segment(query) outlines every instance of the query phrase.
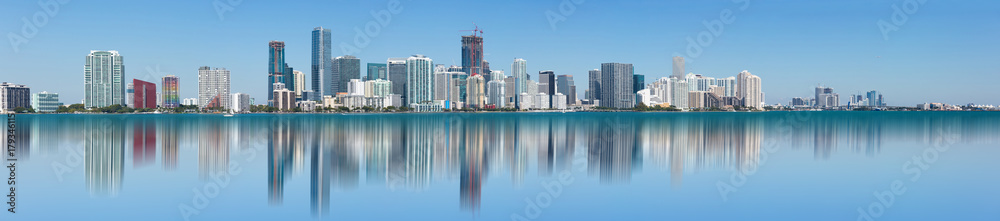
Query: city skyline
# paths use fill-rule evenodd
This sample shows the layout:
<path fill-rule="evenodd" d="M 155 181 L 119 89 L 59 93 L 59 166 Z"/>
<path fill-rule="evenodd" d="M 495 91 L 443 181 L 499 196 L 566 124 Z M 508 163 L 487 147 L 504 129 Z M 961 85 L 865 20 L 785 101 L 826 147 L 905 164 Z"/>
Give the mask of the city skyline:
<path fill-rule="evenodd" d="M 242 38 L 185 37 L 173 39 L 158 37 L 146 39 L 145 34 L 172 36 L 175 29 L 139 27 L 143 34 L 130 33 L 103 38 L 83 36 L 107 28 L 75 27 L 70 20 L 95 19 L 105 15 L 83 14 L 84 9 L 103 5 L 62 5 L 62 10 L 26 43 L 2 44 L 0 59 L 9 60 L 1 67 L 14 72 L 29 72 L 38 74 L 9 76 L 8 81 L 63 95 L 62 99 L 68 104 L 81 100 L 79 80 L 54 82 L 46 79 L 79 78 L 79 54 L 92 50 L 117 50 L 130 59 L 127 77 L 152 82 L 165 75 L 175 75 L 187 82 L 180 84 L 180 98 L 191 98 L 196 96 L 196 68 L 202 66 L 225 67 L 233 71 L 233 91 L 247 93 L 263 102 L 266 91 L 257 89 L 267 81 L 260 77 L 265 57 L 260 46 L 264 41 L 279 40 L 287 43 L 289 67 L 308 67 L 311 36 L 305 32 L 320 26 L 332 30 L 332 56 L 344 56 L 342 46 L 355 44 L 355 27 L 362 31 L 370 20 L 380 24 L 369 12 L 386 12 L 391 18 L 376 36 L 367 36 L 370 41 L 353 54 L 361 59 L 361 63 L 382 63 L 387 58 L 424 54 L 445 65 L 460 65 L 461 55 L 457 43 L 476 23 L 484 32 L 484 58 L 502 70 L 513 57 L 528 59 L 527 74 L 549 69 L 561 74 L 581 76 L 605 62 L 615 61 L 635 64 L 635 72 L 650 80 L 670 76 L 672 59 L 676 54 L 686 57 L 686 72 L 715 77 L 732 76 L 745 69 L 765 78 L 766 104 L 787 103 L 793 98 L 809 96 L 816 85 L 834 87 L 847 93 L 877 90 L 889 97 L 885 102 L 891 106 L 907 106 L 927 102 L 997 104 L 999 100 L 970 89 L 987 85 L 953 84 L 930 80 L 939 73 L 954 73 L 955 77 L 977 78 L 987 82 L 997 80 L 995 59 L 996 46 L 983 43 L 1000 33 L 997 28 L 974 24 L 952 27 L 956 23 L 971 20 L 984 20 L 986 24 L 995 24 L 999 18 L 989 16 L 1000 4 L 963 3 L 923 7 L 886 40 L 876 24 L 881 20 L 892 20 L 894 1 L 871 5 L 861 1 L 830 3 L 797 3 L 779 7 L 757 2 L 743 6 L 739 1 L 722 3 L 630 2 L 616 4 L 586 1 L 552 25 L 546 18 L 547 11 L 561 15 L 558 3 L 524 3 L 517 7 L 536 7 L 539 14 L 511 22 L 501 22 L 488 16 L 497 12 L 473 16 L 469 20 L 454 21 L 437 17 L 421 18 L 412 15 L 438 7 L 452 7 L 453 2 L 439 2 L 417 5 L 403 1 L 395 13 L 383 2 L 349 3 L 346 8 L 364 8 L 369 10 L 347 11 L 333 18 L 290 16 L 273 21 L 265 21 L 269 16 L 251 17 L 268 6 L 244 3 L 220 14 L 215 12 L 211 5 L 186 2 L 164 3 L 132 3 L 116 5 L 128 9 L 121 16 L 158 26 L 171 27 L 181 25 L 178 21 L 149 20 L 148 8 L 197 8 L 178 11 L 191 17 L 178 20 L 206 22 L 185 26 L 179 30 L 205 31 L 205 36 L 227 36 L 238 30 Z M 601 8 L 614 12 L 632 9 L 642 12 L 656 8 L 674 9 L 664 6 L 682 6 L 685 10 L 672 15 L 648 15 L 661 20 L 675 20 L 667 27 L 655 26 L 652 33 L 617 34 L 613 32 L 596 32 L 593 36 L 579 37 L 590 24 L 623 24 L 636 30 L 651 23 L 636 16 L 612 17 L 591 15 Z M 696 41 L 700 33 L 710 33 L 704 22 L 713 23 L 725 9 L 731 11 L 736 19 L 698 53 L 688 53 L 688 37 Z M 785 14 L 810 10 L 818 11 L 812 15 L 795 15 L 816 23 L 772 19 L 760 16 L 768 12 Z M 252 30 L 244 26 L 272 22 L 287 24 L 266 31 Z M 30 17 L 32 10 L 6 11 L 10 22 Z M 0 23 L 0 29 L 20 35 L 21 22 Z M 403 40 L 417 33 L 427 44 L 409 45 Z M 32 3 L 11 3 L 14 8 L 41 8 Z M 202 48 L 213 52 L 180 56 L 196 48 Z M 848 19 L 841 19 L 842 12 L 866 12 Z M 902 77 L 908 77 L 907 84 L 882 84 Z M 23 64 L 40 64 L 43 59 L 56 64 L 39 68 Z M 492 3 L 474 3 L 481 6 L 515 7 Z M 802 26 L 803 30 L 791 31 L 785 26 Z M 280 7 L 302 7 L 301 3 L 290 3 Z M 850 32 L 834 37 L 822 37 L 844 31 Z M 159 18 L 178 18 L 174 15 L 160 15 Z M 578 95 L 588 88 L 578 87 Z M 931 89 L 921 85 L 938 84 Z M 578 54 L 592 55 L 566 57 Z"/>

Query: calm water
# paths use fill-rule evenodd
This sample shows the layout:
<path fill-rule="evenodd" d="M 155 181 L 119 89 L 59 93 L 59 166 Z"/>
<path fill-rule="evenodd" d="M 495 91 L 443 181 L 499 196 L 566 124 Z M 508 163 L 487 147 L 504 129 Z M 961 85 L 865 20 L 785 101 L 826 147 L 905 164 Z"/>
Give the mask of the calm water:
<path fill-rule="evenodd" d="M 83 218 L 98 220 L 317 220 L 747 220 L 1000 220 L 1000 159 L 1000 113 L 892 112 L 771 112 L 767 113 L 611 113 L 291 115 L 239 115 L 231 118 L 218 115 L 17 115 L 21 159 L 18 170 L 17 220 L 65 220 Z"/>

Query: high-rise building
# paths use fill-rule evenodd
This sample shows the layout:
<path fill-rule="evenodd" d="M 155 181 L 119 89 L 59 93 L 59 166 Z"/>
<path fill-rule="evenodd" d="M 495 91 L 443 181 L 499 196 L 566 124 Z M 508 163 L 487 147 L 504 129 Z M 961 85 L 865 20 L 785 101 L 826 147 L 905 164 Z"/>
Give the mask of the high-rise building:
<path fill-rule="evenodd" d="M 106 107 L 115 104 L 126 105 L 125 92 L 125 67 L 123 57 L 116 51 L 96 51 L 91 51 L 86 58 L 85 71 L 85 92 L 84 105 L 87 107 Z"/>
<path fill-rule="evenodd" d="M 464 72 L 452 72 L 451 89 L 452 92 L 450 96 L 452 100 L 449 102 L 453 103 L 460 102 L 464 104 L 467 100 L 467 80 L 469 76 Z M 457 108 L 461 108 L 461 106 L 457 106 Z"/>
<path fill-rule="evenodd" d="M 179 78 L 173 75 L 168 75 L 163 77 L 162 78 L 162 95 L 161 99 L 163 104 L 162 107 L 168 108 L 172 108 L 179 107 L 180 103 L 179 92 Z"/>
<path fill-rule="evenodd" d="M 515 86 L 517 82 L 516 83 L 516 78 L 512 76 L 507 76 L 509 77 L 504 78 L 505 88 L 505 105 L 507 106 L 516 107 L 515 103 L 517 98 L 519 94 L 516 89 Z"/>
<path fill-rule="evenodd" d="M 553 71 L 549 70 L 544 71 L 540 71 L 539 74 L 539 84 L 538 82 L 539 93 L 545 93 L 549 98 L 547 102 L 551 105 L 553 103 L 551 97 L 553 95 L 557 92 L 556 89 L 558 85 L 556 81 L 556 76 Z M 543 108 L 552 108 L 550 106 Z"/>
<path fill-rule="evenodd" d="M 295 96 L 294 91 L 289 90 L 285 87 L 283 83 L 274 83 L 276 84 L 272 87 L 276 89 L 272 93 L 274 98 L 273 102 L 274 107 L 280 110 L 290 110 L 296 107 Z"/>
<path fill-rule="evenodd" d="M 406 100 L 407 82 L 407 77 L 406 58 L 388 58 L 387 61 L 387 67 L 388 79 L 392 84 L 392 94 L 396 94 L 401 95 L 402 103 L 407 106 Z"/>
<path fill-rule="evenodd" d="M 817 87 L 815 90 L 815 101 L 814 106 L 820 108 L 839 107 L 839 94 L 833 93 L 833 88 L 825 87 Z"/>
<path fill-rule="evenodd" d="M 361 79 L 360 74 L 360 59 L 353 56 L 347 55 L 338 57 L 333 60 L 333 69 L 334 75 L 339 81 L 336 88 L 338 93 L 347 92 L 347 86 L 351 79 Z"/>
<path fill-rule="evenodd" d="M 601 72 L 599 69 L 589 70 L 589 83 L 588 87 L 591 96 L 587 98 L 592 101 L 596 100 L 600 100 L 601 92 Z"/>
<path fill-rule="evenodd" d="M 507 98 L 506 89 L 506 84 L 503 80 L 499 79 L 495 79 L 487 82 L 487 93 L 486 93 L 488 97 L 487 101 L 487 105 L 493 105 L 494 108 L 503 108 L 506 104 L 506 96 Z M 503 72 L 493 71 L 493 77 L 497 78 L 499 74 L 501 77 Z"/>
<path fill-rule="evenodd" d="M 133 83 L 128 83 L 126 87 L 126 92 L 125 90 L 126 96 L 125 94 L 126 100 L 126 104 L 124 105 L 131 108 L 135 108 L 134 101 L 134 87 Z"/>
<path fill-rule="evenodd" d="M 292 84 L 286 84 L 286 73 L 285 73 L 287 64 L 285 62 L 285 45 L 283 41 L 269 41 L 269 52 L 268 75 L 268 103 L 273 105 L 273 94 L 270 92 L 275 90 L 272 84 L 281 83 L 288 85 L 294 85 Z M 229 96 L 227 93 L 226 97 L 227 101 Z M 206 102 L 203 98 L 200 102 Z"/>
<path fill-rule="evenodd" d="M 20 85 L 3 82 L 0 86 L 0 111 L 5 113 L 13 110 L 18 107 L 26 108 L 32 108 L 31 103 L 31 97 L 30 88 L 24 85 Z"/>
<path fill-rule="evenodd" d="M 250 102 L 250 98 L 249 94 L 241 93 L 233 93 L 232 96 L 231 100 L 232 102 L 231 107 L 234 112 L 244 112 L 249 111 L 249 107 L 251 106 Z"/>
<path fill-rule="evenodd" d="M 366 80 L 374 80 L 379 79 L 386 80 L 388 79 L 387 74 L 387 64 L 383 63 L 367 63 L 367 75 Z"/>
<path fill-rule="evenodd" d="M 676 78 L 679 79 L 684 79 L 685 75 L 685 61 L 684 57 L 679 56 L 675 56 L 674 58 L 673 56 L 673 65 L 672 74 L 671 76 Z"/>
<path fill-rule="evenodd" d="M 722 97 L 735 97 L 736 95 L 736 78 L 734 77 L 726 77 L 728 78 L 724 78 L 716 79 L 716 86 L 723 87 L 723 92 Z"/>
<path fill-rule="evenodd" d="M 637 93 L 640 89 L 641 90 L 645 89 L 645 85 L 644 76 L 645 75 L 635 74 L 633 76 L 633 93 Z"/>
<path fill-rule="evenodd" d="M 463 72 L 467 73 L 470 77 L 475 75 L 479 75 L 483 74 L 483 38 L 474 34 L 475 35 L 462 36 L 462 64 Z"/>
<path fill-rule="evenodd" d="M 204 108 L 208 107 L 210 103 L 216 100 L 218 101 L 219 106 L 225 109 L 229 109 L 231 104 L 230 85 L 230 72 L 224 68 L 212 68 L 207 66 L 199 67 L 199 71 L 198 86 L 199 84 L 198 103 L 199 107 Z M 269 88 L 273 88 L 273 86 L 269 86 Z"/>
<path fill-rule="evenodd" d="M 680 78 L 670 77 L 670 84 L 669 99 L 670 104 L 676 108 L 684 110 L 689 110 L 689 87 L 688 83 L 685 78 Z"/>
<path fill-rule="evenodd" d="M 57 111 L 59 107 L 63 105 L 59 100 L 59 93 L 51 93 L 44 91 L 43 92 L 37 93 L 31 95 L 31 107 L 37 112 L 53 112 Z"/>
<path fill-rule="evenodd" d="M 136 79 L 133 79 L 134 95 L 134 99 L 133 103 L 136 108 L 143 108 L 156 109 L 156 85 L 153 83 L 140 80 Z"/>
<path fill-rule="evenodd" d="M 600 105 L 604 107 L 619 108 L 634 108 L 635 94 L 632 88 L 633 86 L 633 77 L 634 73 L 632 64 L 616 63 L 603 63 L 601 70 L 602 75 L 601 80 L 602 80 L 601 87 L 602 92 Z"/>
<path fill-rule="evenodd" d="M 716 85 L 716 79 L 714 78 L 691 73 L 690 73 L 685 76 L 689 85 L 689 91 L 701 91 L 705 92 L 709 91 L 710 86 Z"/>
<path fill-rule="evenodd" d="M 365 94 L 365 86 L 364 82 L 360 79 L 352 79 L 348 82 L 347 86 L 348 90 L 347 91 L 348 96 L 364 96 Z"/>
<path fill-rule="evenodd" d="M 391 94 L 391 82 L 387 80 L 381 79 L 377 79 L 375 80 L 369 80 L 364 82 L 365 91 L 364 96 L 367 97 L 385 97 Z"/>
<path fill-rule="evenodd" d="M 332 74 L 331 51 L 331 31 L 322 27 L 317 27 L 312 32 L 311 68 L 311 76 L 312 90 L 315 95 L 311 100 L 320 100 L 321 96 L 328 95 L 332 96 L 336 93 L 330 90 L 330 86 L 333 84 L 330 77 Z"/>
<path fill-rule="evenodd" d="M 528 76 L 526 66 L 526 60 L 519 58 L 515 58 L 511 66 L 511 75 L 513 78 L 514 84 L 507 85 L 512 88 L 513 86 L 515 93 L 509 95 L 514 97 L 515 108 L 520 106 L 520 93 L 526 93 L 527 91 L 526 85 L 528 80 Z"/>
<path fill-rule="evenodd" d="M 482 75 L 477 75 L 468 77 L 467 82 L 467 91 L 466 106 L 473 108 L 484 108 L 486 103 L 485 90 L 485 81 Z"/>
<path fill-rule="evenodd" d="M 405 101 L 411 106 L 417 104 L 428 102 L 433 102 L 434 98 L 433 71 L 433 60 L 423 55 L 415 55 L 406 59 L 406 77 L 407 81 L 406 96 Z"/>
<path fill-rule="evenodd" d="M 295 91 L 297 99 L 307 100 L 308 98 L 301 97 L 303 96 L 302 92 L 306 90 L 305 87 L 305 76 L 303 72 L 295 70 L 291 71 L 294 78 L 294 93 Z"/>
<path fill-rule="evenodd" d="M 871 90 L 873 91 L 866 92 L 867 106 L 876 107 L 882 107 L 886 106 L 883 100 L 882 99 L 882 94 L 875 90 Z"/>
<path fill-rule="evenodd" d="M 761 81 L 760 77 L 756 76 L 745 70 L 737 75 L 737 98 L 742 99 L 744 103 L 744 106 L 759 109 L 763 109 L 763 95 L 761 91 Z"/>
<path fill-rule="evenodd" d="M 443 72 L 436 72 L 434 79 L 435 83 L 434 84 L 434 100 L 452 101 L 454 99 L 449 95 L 451 95 L 453 86 L 454 86 L 451 82 L 454 76 L 460 73 L 465 73 L 463 72 L 450 72 L 447 71 Z"/>
<path fill-rule="evenodd" d="M 566 98 L 566 103 L 567 105 L 576 103 L 577 97 L 576 88 L 574 79 L 572 75 L 557 75 L 557 93 L 563 94 Z"/>

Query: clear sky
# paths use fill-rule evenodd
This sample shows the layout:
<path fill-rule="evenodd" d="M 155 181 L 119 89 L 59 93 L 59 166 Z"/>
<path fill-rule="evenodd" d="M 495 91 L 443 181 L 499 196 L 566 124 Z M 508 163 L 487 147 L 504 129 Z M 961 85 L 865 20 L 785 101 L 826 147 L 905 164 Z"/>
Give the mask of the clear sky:
<path fill-rule="evenodd" d="M 399 9 L 355 54 L 365 63 L 384 63 L 387 58 L 424 54 L 439 64 L 460 65 L 460 36 L 476 24 L 485 31 L 485 56 L 494 70 L 509 70 L 514 57 L 526 59 L 533 80 L 541 69 L 574 76 L 581 98 L 587 85 L 587 72 L 605 62 L 633 63 L 636 74 L 645 74 L 647 82 L 671 74 L 671 56 L 688 56 L 687 71 L 713 77 L 729 77 L 745 69 L 761 77 L 767 104 L 786 103 L 793 97 L 811 97 L 816 85 L 832 86 L 845 103 L 848 95 L 867 90 L 881 90 L 889 105 L 912 105 L 925 102 L 1000 104 L 995 88 L 1000 79 L 1000 2 L 989 0 L 948 1 L 932 0 L 847 0 L 840 1 L 750 0 L 716 1 L 673 0 L 623 1 L 577 0 L 556 1 L 423 1 L 399 0 Z M 0 29 L 7 38 L 0 48 L 0 81 L 29 85 L 33 92 L 46 91 L 60 93 L 63 103 L 79 103 L 83 96 L 83 65 L 89 50 L 117 50 L 125 57 L 126 79 L 150 80 L 159 84 L 159 78 L 168 74 L 180 76 L 181 98 L 196 97 L 198 66 L 224 67 L 232 71 L 232 92 L 250 93 L 259 103 L 266 99 L 267 43 L 272 40 L 286 41 L 287 64 L 309 74 L 311 30 L 320 25 L 333 31 L 334 56 L 344 55 L 341 45 L 357 45 L 355 28 L 362 29 L 370 22 L 377 22 L 370 12 L 389 11 L 388 0 L 362 1 L 278 1 L 228 0 L 126 1 L 122 0 L 64 1 L 57 10 L 46 10 L 35 1 L 4 1 L 0 9 Z M 687 38 L 693 39 L 702 50 L 693 50 Z M 705 27 L 712 23 L 722 25 L 720 29 Z"/>

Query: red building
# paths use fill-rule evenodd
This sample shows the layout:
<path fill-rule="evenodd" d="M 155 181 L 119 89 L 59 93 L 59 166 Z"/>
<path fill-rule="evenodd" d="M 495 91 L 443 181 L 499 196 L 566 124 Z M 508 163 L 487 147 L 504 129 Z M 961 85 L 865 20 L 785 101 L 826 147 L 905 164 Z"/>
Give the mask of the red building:
<path fill-rule="evenodd" d="M 133 79 L 134 91 L 134 102 L 135 108 L 148 108 L 153 109 L 157 107 L 156 97 L 156 85 L 153 83 L 140 80 L 136 79 Z"/>

